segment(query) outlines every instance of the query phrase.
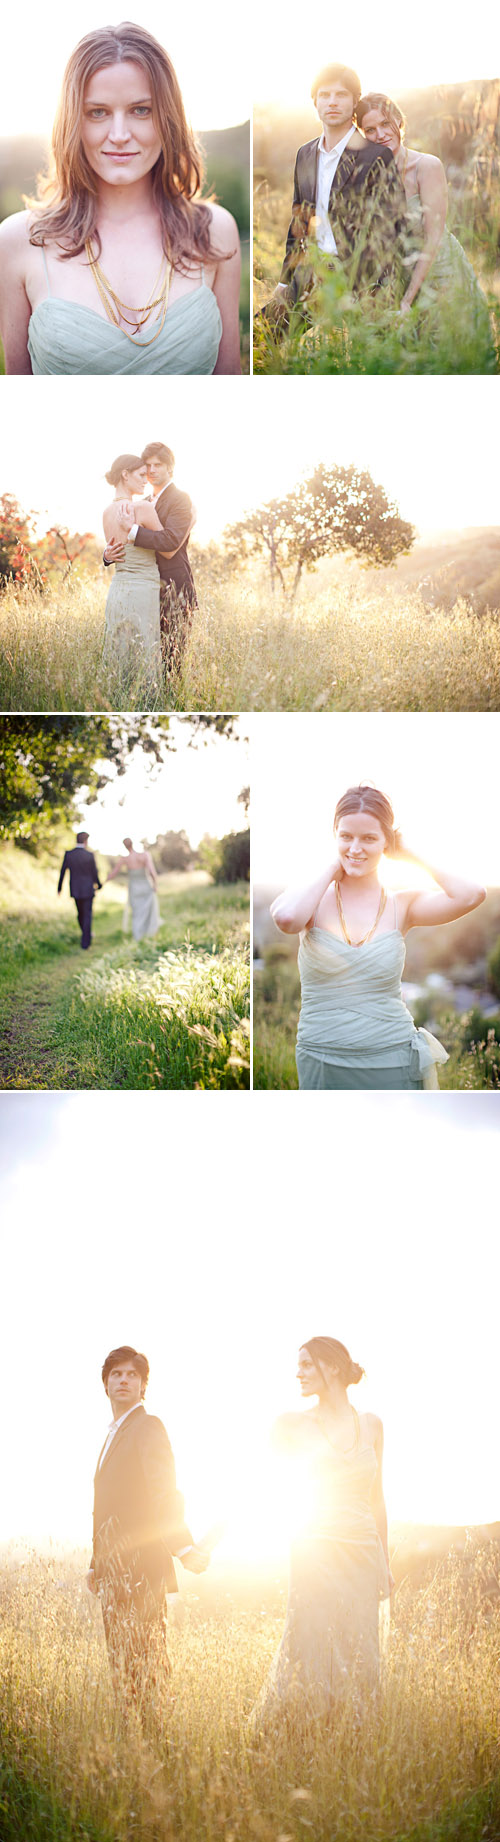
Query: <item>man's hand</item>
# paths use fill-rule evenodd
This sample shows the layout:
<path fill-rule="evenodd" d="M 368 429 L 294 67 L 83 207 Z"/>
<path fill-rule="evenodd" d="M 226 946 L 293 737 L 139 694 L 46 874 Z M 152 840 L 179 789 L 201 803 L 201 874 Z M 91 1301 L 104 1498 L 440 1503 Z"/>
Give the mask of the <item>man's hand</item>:
<path fill-rule="evenodd" d="M 104 560 L 106 564 L 114 563 L 119 560 L 123 560 L 125 555 L 125 544 L 123 539 L 114 538 L 106 547 L 103 553 Z"/>
<path fill-rule="evenodd" d="M 91 1568 L 87 1573 L 86 1578 L 86 1584 L 88 1591 L 94 1595 L 96 1595 L 97 1591 L 94 1569 Z"/>
<path fill-rule="evenodd" d="M 200 1574 L 207 1570 L 211 1556 L 195 1545 L 182 1555 L 182 1565 L 188 1570 L 196 1574 Z"/>

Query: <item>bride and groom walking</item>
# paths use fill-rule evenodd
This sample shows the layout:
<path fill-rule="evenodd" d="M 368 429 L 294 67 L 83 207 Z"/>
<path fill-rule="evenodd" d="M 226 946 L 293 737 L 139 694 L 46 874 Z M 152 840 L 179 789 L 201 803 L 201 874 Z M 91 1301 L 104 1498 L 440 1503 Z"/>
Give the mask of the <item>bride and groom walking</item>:
<path fill-rule="evenodd" d="M 126 869 L 128 876 L 128 901 L 126 915 L 130 909 L 133 938 L 137 940 L 156 934 L 160 925 L 160 916 L 157 895 L 157 878 L 154 864 L 149 850 L 135 851 L 131 838 L 124 838 L 127 857 L 120 856 L 104 881 L 109 882 Z M 81 949 L 88 950 L 92 940 L 92 911 L 94 895 L 102 887 L 94 854 L 88 847 L 88 832 L 81 830 L 77 835 L 76 846 L 65 853 L 59 876 L 58 895 L 62 890 L 65 874 L 69 872 L 71 898 L 75 901 L 81 936 Z"/>
<path fill-rule="evenodd" d="M 187 548 L 196 515 L 189 495 L 179 490 L 174 482 L 175 457 L 171 449 L 162 443 L 149 443 L 141 455 L 121 454 L 113 463 L 105 478 L 115 489 L 115 497 L 104 513 L 103 523 L 106 540 L 103 563 L 117 566 L 107 597 L 105 616 L 105 655 L 109 661 L 128 668 L 145 660 L 153 675 L 158 676 L 161 660 L 167 676 L 180 666 L 197 598 Z M 151 496 L 144 496 L 149 483 Z"/>

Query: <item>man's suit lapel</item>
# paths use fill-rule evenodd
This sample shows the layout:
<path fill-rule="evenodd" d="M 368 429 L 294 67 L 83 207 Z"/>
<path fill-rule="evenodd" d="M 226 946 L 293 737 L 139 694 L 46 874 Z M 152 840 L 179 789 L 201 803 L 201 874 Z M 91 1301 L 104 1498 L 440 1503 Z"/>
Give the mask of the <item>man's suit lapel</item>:
<path fill-rule="evenodd" d="M 138 1416 L 142 1419 L 145 1414 L 145 1409 L 142 1405 L 133 1410 L 132 1414 L 125 1419 L 114 1435 L 105 1457 L 101 1458 L 106 1444 L 106 1439 L 103 1443 L 97 1464 L 96 1473 L 96 1478 L 100 1475 L 108 1464 L 111 1456 L 115 1454 L 127 1431 L 132 1420 Z"/>
<path fill-rule="evenodd" d="M 333 178 L 330 194 L 329 203 L 330 209 L 334 194 L 350 184 L 356 164 L 356 157 L 357 147 L 349 142 L 342 153 Z M 353 130 L 353 139 L 357 131 Z"/>

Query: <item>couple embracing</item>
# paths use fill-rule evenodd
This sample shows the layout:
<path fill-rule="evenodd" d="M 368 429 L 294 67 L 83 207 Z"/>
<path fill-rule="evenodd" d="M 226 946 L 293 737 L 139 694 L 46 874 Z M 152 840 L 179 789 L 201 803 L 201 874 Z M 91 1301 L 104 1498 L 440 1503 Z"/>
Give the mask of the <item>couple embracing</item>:
<path fill-rule="evenodd" d="M 161 657 L 167 676 L 180 667 L 196 601 L 196 593 L 186 545 L 196 517 L 189 495 L 178 490 L 173 480 L 175 459 L 171 449 L 162 443 L 150 443 L 140 455 L 120 454 L 105 477 L 115 489 L 115 497 L 103 515 L 105 538 L 104 564 L 117 566 L 108 594 L 105 615 L 105 654 L 108 661 L 127 668 L 145 663 L 153 676 L 158 676 Z"/>

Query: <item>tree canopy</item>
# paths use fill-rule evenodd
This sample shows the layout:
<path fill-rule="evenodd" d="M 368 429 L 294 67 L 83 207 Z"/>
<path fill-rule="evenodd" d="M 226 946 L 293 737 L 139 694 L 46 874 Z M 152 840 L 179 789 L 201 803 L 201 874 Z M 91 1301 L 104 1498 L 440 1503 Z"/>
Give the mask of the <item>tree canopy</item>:
<path fill-rule="evenodd" d="M 85 804 L 95 800 L 108 781 L 110 763 L 118 775 L 123 775 L 134 749 L 139 746 L 153 773 L 162 766 L 166 754 L 176 749 L 175 730 L 168 715 L 100 715 L 0 716 L 0 841 L 13 841 L 32 851 L 49 841 L 52 830 L 63 822 L 75 822 L 77 797 L 85 788 Z M 234 731 L 234 717 L 203 715 L 177 718 L 176 723 L 191 726 L 188 746 L 205 743 L 210 733 L 229 738 Z"/>
<path fill-rule="evenodd" d="M 345 552 L 357 557 L 368 567 L 385 567 L 410 550 L 415 538 L 415 528 L 400 517 L 397 507 L 389 502 L 384 488 L 375 484 L 369 472 L 355 467 L 329 467 L 320 463 L 309 478 L 303 480 L 284 497 L 271 500 L 226 529 L 225 540 L 230 554 L 241 559 L 256 554 L 267 554 L 273 589 L 277 577 L 285 591 L 287 571 L 292 580 L 292 593 L 296 592 L 303 569 L 312 570 L 321 558 L 337 552 Z"/>

